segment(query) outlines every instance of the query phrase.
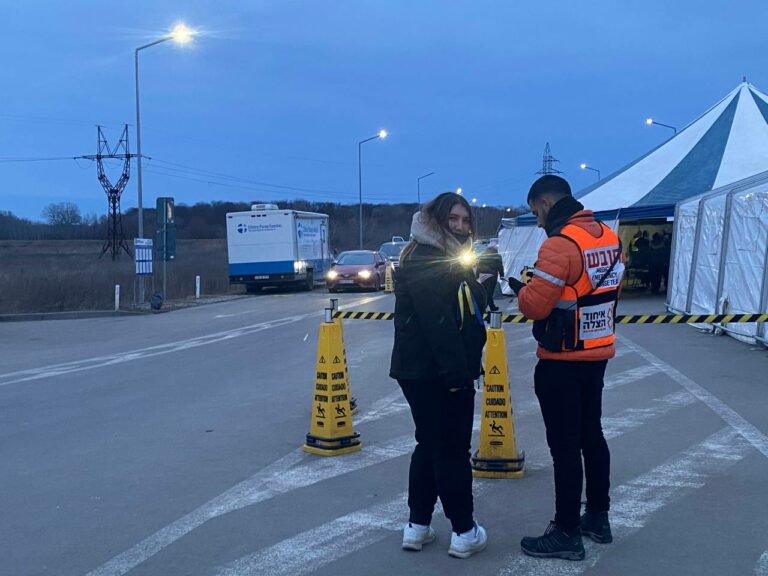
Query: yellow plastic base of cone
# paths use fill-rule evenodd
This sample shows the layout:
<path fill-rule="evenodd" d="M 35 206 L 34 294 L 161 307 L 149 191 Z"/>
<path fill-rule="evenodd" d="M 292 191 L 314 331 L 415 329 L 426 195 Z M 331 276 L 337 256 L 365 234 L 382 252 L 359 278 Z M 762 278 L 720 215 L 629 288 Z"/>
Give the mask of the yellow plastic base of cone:
<path fill-rule="evenodd" d="M 518 479 L 524 477 L 524 469 L 517 472 L 492 472 L 488 471 L 472 470 L 472 476 L 476 478 L 504 479 Z"/>

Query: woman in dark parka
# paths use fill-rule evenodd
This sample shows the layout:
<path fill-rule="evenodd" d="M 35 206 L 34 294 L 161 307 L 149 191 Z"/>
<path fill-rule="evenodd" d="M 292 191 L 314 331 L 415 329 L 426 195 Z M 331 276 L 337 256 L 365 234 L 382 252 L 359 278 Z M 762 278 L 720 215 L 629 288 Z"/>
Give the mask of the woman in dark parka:
<path fill-rule="evenodd" d="M 415 423 L 417 444 L 411 459 L 409 475 L 409 523 L 405 526 L 402 547 L 407 550 L 419 550 L 436 537 L 430 525 L 434 508 L 439 496 L 446 516 L 453 524 L 449 555 L 466 558 L 486 547 L 486 531 L 474 521 L 470 453 L 474 408 L 474 380 L 480 376 L 482 351 L 487 337 L 482 316 L 486 303 L 485 291 L 476 280 L 471 249 L 475 224 L 471 208 L 464 197 L 454 193 L 442 193 L 413 216 L 410 242 L 401 255 L 395 292 L 395 335 L 390 372 L 390 376 L 398 381 L 408 402 Z"/>

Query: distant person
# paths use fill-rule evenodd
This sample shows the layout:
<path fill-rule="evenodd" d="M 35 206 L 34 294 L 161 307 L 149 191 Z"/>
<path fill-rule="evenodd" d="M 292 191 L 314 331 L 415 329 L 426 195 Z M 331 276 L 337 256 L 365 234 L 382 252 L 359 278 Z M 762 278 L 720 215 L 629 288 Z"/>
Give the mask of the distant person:
<path fill-rule="evenodd" d="M 671 263 L 671 251 L 672 235 L 669 231 L 664 231 L 662 239 L 662 260 L 663 264 L 662 271 L 662 279 L 665 292 L 669 289 L 669 270 Z"/>
<path fill-rule="evenodd" d="M 649 249 L 649 281 L 652 294 L 659 294 L 661 285 L 663 271 L 669 264 L 668 258 L 665 258 L 665 250 L 662 235 L 657 232 L 653 234 Z"/>
<path fill-rule="evenodd" d="M 494 311 L 500 310 L 494 301 L 494 295 L 498 282 L 498 278 L 504 276 L 504 267 L 501 255 L 498 254 L 498 250 L 496 244 L 490 244 L 479 258 L 477 265 L 478 280 L 483 286 L 486 292 L 489 310 Z"/>
<path fill-rule="evenodd" d="M 410 407 L 415 426 L 416 447 L 411 458 L 408 493 L 409 519 L 403 533 L 402 549 L 417 551 L 435 539 L 435 533 L 430 524 L 438 497 L 453 528 L 448 554 L 464 559 L 484 549 L 487 541 L 486 531 L 474 520 L 470 451 L 474 411 L 474 381 L 481 374 L 481 355 L 487 336 L 482 316 L 486 306 L 485 291 L 477 281 L 472 266 L 459 256 L 471 249 L 475 223 L 471 207 L 463 196 L 449 192 L 439 195 L 414 215 L 411 230 L 412 241 L 402 250 L 395 291 L 394 338 L 390 376 L 397 380 Z"/>
<path fill-rule="evenodd" d="M 635 241 L 635 247 L 640 251 L 650 248 L 649 234 L 647 230 L 643 230 L 640 237 Z"/>
<path fill-rule="evenodd" d="M 573 197 L 567 181 L 556 175 L 546 175 L 533 182 L 527 200 L 539 226 L 544 228 L 548 237 L 540 247 L 531 280 L 526 285 L 511 277 L 509 286 L 517 293 L 520 312 L 534 321 L 533 334 L 538 342 L 538 361 L 534 375 L 535 390 L 545 424 L 547 441 L 553 461 L 555 488 L 555 517 L 541 537 L 524 537 L 520 544 L 524 553 L 535 557 L 580 560 L 585 557 L 582 534 L 599 543 L 612 542 L 609 515 L 610 453 L 601 427 L 602 395 L 607 360 L 614 356 L 614 327 L 615 309 L 624 268 L 621 258 L 621 242 L 612 229 L 601 223 Z M 582 488 L 586 471 L 586 511 L 580 517 Z"/>

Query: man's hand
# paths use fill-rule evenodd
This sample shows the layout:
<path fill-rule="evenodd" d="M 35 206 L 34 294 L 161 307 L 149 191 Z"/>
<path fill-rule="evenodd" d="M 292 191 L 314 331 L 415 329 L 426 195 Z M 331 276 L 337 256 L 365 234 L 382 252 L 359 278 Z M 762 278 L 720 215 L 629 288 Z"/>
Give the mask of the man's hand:
<path fill-rule="evenodd" d="M 507 279 L 509 286 L 513 291 L 516 296 L 518 295 L 520 291 L 526 284 L 515 278 L 511 277 Z"/>

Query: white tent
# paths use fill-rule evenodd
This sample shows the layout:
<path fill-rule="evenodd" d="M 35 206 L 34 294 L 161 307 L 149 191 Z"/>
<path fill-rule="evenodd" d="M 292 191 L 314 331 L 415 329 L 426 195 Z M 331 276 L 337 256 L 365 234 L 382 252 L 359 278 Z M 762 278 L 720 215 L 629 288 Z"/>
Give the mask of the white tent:
<path fill-rule="evenodd" d="M 768 96 L 744 81 L 716 104 L 661 145 L 628 165 L 577 194 L 580 201 L 606 223 L 612 223 L 616 230 L 620 221 L 660 218 L 672 218 L 677 202 L 768 170 Z M 525 265 L 532 266 L 539 247 L 545 237 L 542 231 L 525 229 L 535 227 L 535 219 L 531 214 L 502 221 L 499 236 L 499 251 L 503 255 L 506 273 L 515 274 Z"/>
<path fill-rule="evenodd" d="M 724 186 L 705 194 L 681 201 L 676 207 L 675 228 L 667 305 L 670 310 L 686 313 L 768 313 L 768 171 L 752 177 Z M 759 340 L 767 344 L 766 325 L 752 324 L 725 324 L 724 329 L 736 337 L 750 341 Z"/>

